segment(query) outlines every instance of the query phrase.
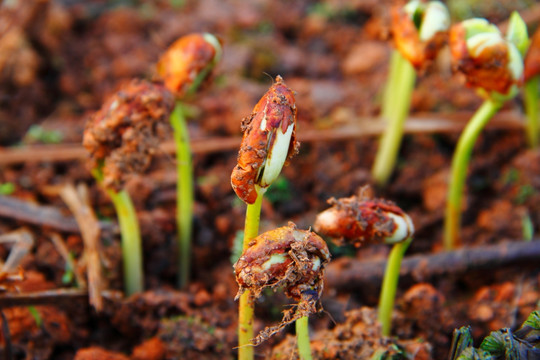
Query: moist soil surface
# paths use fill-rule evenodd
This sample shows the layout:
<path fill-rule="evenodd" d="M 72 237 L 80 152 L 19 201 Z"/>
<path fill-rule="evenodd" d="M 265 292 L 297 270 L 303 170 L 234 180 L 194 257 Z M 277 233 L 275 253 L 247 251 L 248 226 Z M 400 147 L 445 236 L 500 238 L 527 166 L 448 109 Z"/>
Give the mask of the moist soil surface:
<path fill-rule="evenodd" d="M 235 195 L 229 183 L 240 143 L 240 124 L 279 74 L 297 95 L 299 151 L 264 197 L 260 232 L 293 223 L 300 229 L 309 229 L 329 198 L 350 197 L 369 185 L 375 196 L 394 201 L 409 214 L 415 225 L 415 236 L 404 261 L 396 301 L 391 338 L 381 336 L 376 314 L 384 261 L 390 249 L 387 245 L 366 245 L 359 248 L 329 246 L 332 253 L 321 301 L 324 310 L 309 318 L 312 347 L 315 359 L 365 359 L 382 350 L 412 359 L 446 359 L 454 328 L 470 324 L 476 347 L 491 331 L 506 327 L 516 329 L 538 305 L 540 281 L 537 234 L 540 226 L 540 151 L 527 149 L 521 95 L 509 101 L 478 139 L 469 165 L 459 251 L 447 254 L 442 247 L 442 228 L 451 158 L 461 129 L 483 100 L 450 70 L 449 51 L 445 51 L 418 77 L 410 112 L 419 126 L 405 135 L 396 168 L 387 187 L 375 187 L 370 175 L 382 122 L 378 117 L 392 46 L 389 36 L 389 1 L 169 1 L 45 1 L 3 3 L 0 7 L 0 185 L 1 257 L 15 263 L 0 274 L 1 348 L 2 359 L 231 359 L 236 357 L 237 302 L 233 301 L 238 289 L 232 269 L 235 242 L 244 226 L 245 205 Z M 133 199 L 142 232 L 146 291 L 127 297 L 123 296 L 120 238 L 115 212 L 107 195 L 90 174 L 91 161 L 81 145 L 85 123 L 120 86 L 134 79 L 156 79 L 155 64 L 173 40 L 193 32 L 214 32 L 224 43 L 224 56 L 208 85 L 189 101 L 189 131 L 192 139 L 195 185 L 192 274 L 186 289 L 176 289 L 176 175 L 171 129 L 162 129 L 164 146 L 155 151 L 149 170 L 129 178 L 124 186 Z M 532 1 L 497 1 L 497 7 L 463 1 L 450 6 L 454 20 L 480 15 L 502 25 L 513 9 L 524 13 L 530 30 L 538 27 L 540 10 Z M 83 239 L 73 213 L 61 196 L 69 184 L 76 185 L 80 208 L 87 205 L 95 212 L 101 232 L 94 244 Z M 264 292 L 256 305 L 255 331 L 277 324 L 290 303 L 280 290 Z M 297 358 L 293 325 L 256 347 L 257 358 L 288 359 Z"/>

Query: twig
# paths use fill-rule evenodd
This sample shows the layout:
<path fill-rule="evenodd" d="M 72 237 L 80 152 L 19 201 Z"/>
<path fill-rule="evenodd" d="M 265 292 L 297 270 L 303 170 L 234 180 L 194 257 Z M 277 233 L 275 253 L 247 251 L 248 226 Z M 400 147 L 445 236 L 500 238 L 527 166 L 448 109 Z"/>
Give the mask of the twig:
<path fill-rule="evenodd" d="M 540 257 L 540 241 L 524 242 L 520 241 L 460 249 L 459 250 L 426 255 L 415 255 L 404 258 L 401 266 L 400 281 L 407 282 L 419 282 L 451 274 L 456 275 L 478 270 L 497 269 L 514 265 L 524 266 L 528 264 L 537 265 Z M 343 290 L 360 289 L 370 286 L 376 287 L 380 286 L 387 260 L 361 261 L 349 258 L 342 258 L 330 263 L 327 269 L 325 282 L 329 286 Z"/>
<path fill-rule="evenodd" d="M 103 306 L 103 301 L 100 295 L 103 288 L 102 274 L 101 270 L 99 242 L 100 238 L 100 231 L 97 218 L 89 204 L 86 188 L 81 186 L 77 189 L 71 184 L 67 184 L 61 188 L 59 193 L 62 198 L 74 215 L 79 225 L 85 249 L 84 252 L 84 257 L 87 267 L 88 285 L 90 302 L 98 312 L 102 310 Z"/>
<path fill-rule="evenodd" d="M 72 270 L 76 280 L 78 286 L 84 288 L 86 287 L 86 281 L 83 275 L 80 270 L 79 270 L 75 260 L 74 260 L 69 251 L 61 236 L 57 233 L 51 233 L 49 236 L 55 247 L 59 253 L 66 263 L 68 268 Z"/>
<path fill-rule="evenodd" d="M 75 301 L 87 302 L 89 295 L 87 290 L 81 289 L 57 289 L 52 290 L 24 293 L 5 293 L 0 295 L 0 309 L 23 306 L 55 305 L 59 307 L 68 306 Z M 115 291 L 103 291 L 101 294 L 103 298 L 113 301 L 120 301 L 123 297 L 121 292 Z"/>
<path fill-rule="evenodd" d="M 87 159 L 88 153 L 80 144 L 63 144 L 61 145 L 39 145 L 0 149 L 0 165 L 4 165 L 27 162 L 56 162 Z M 383 131 L 385 124 L 378 119 L 372 118 L 356 118 L 344 125 L 330 129 L 305 131 L 299 134 L 299 140 L 306 142 L 345 140 L 377 135 Z M 470 113 L 460 112 L 451 115 L 431 114 L 419 114 L 408 119 L 405 125 L 405 133 L 431 133 L 458 132 L 462 130 Z M 238 149 L 241 141 L 241 137 L 211 137 L 213 138 L 197 139 L 191 141 L 191 149 L 194 154 L 205 154 Z M 488 124 L 487 128 L 494 129 L 522 129 L 524 122 L 518 114 L 512 111 L 506 111 L 499 114 Z M 166 154 L 171 154 L 175 152 L 174 142 L 170 141 L 163 144 L 159 150 Z"/>
<path fill-rule="evenodd" d="M 2 333 L 4 338 L 5 346 L 5 358 L 6 360 L 10 360 L 13 358 L 12 353 L 12 347 L 11 336 L 9 326 L 9 324 L 5 315 L 3 311 L 0 310 L 0 315 L 2 322 Z"/>
<path fill-rule="evenodd" d="M 26 256 L 33 246 L 34 244 L 34 238 L 32 234 L 27 228 L 22 228 L 17 230 L 4 234 L 0 236 L 0 243 L 6 243 L 11 242 L 14 244 L 11 250 L 5 263 L 0 262 L 2 266 L 1 267 L 1 272 L 5 273 L 14 272 L 20 264 L 22 259 Z"/>
<path fill-rule="evenodd" d="M 39 205 L 13 197 L 7 196 L 0 196 L 0 216 L 14 219 L 35 225 L 47 227 L 62 231 L 73 233 L 79 233 L 79 228 L 76 221 L 73 217 L 64 215 L 55 207 Z M 115 225 L 108 223 L 100 222 L 99 227 L 103 230 L 111 231 Z"/>

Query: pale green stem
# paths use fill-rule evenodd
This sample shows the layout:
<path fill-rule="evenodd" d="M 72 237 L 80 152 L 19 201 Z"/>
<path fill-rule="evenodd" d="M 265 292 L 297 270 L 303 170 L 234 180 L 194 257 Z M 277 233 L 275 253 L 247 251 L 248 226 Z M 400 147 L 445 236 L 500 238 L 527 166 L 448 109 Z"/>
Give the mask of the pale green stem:
<path fill-rule="evenodd" d="M 253 339 L 253 321 L 254 305 L 250 290 L 246 290 L 240 297 L 239 306 L 238 350 L 238 360 L 252 360 L 254 357 L 254 349 L 251 343 L 251 339 Z M 258 235 L 263 194 L 258 191 L 258 195 L 255 203 L 247 205 L 244 233 L 243 250 L 245 251 L 249 246 L 250 241 Z"/>
<path fill-rule="evenodd" d="M 179 263 L 178 261 L 178 284 L 181 289 L 186 286 L 190 278 L 191 258 L 191 246 L 192 224 L 194 191 L 193 190 L 193 182 L 192 159 L 187 123 L 184 114 L 184 110 L 181 103 L 177 102 L 175 108 L 170 117 L 171 122 L 174 132 L 174 139 L 176 147 L 177 177 L 177 208 L 176 217 L 178 237 Z"/>
<path fill-rule="evenodd" d="M 459 234 L 461 218 L 461 209 L 464 187 L 466 179 L 468 164 L 476 141 L 479 135 L 487 123 L 500 108 L 502 106 L 502 102 L 491 100 L 485 100 L 481 107 L 478 109 L 463 131 L 459 139 L 452 161 L 444 227 L 444 245 L 446 250 L 453 250 L 459 243 Z"/>
<path fill-rule="evenodd" d="M 403 58 L 398 50 L 394 50 L 391 54 L 389 71 L 388 74 L 388 79 L 385 85 L 381 107 L 381 114 L 382 118 L 386 120 L 392 118 L 391 114 L 395 108 L 393 105 L 395 97 L 394 94 L 395 93 L 401 72 L 401 65 L 403 62 Z"/>
<path fill-rule="evenodd" d="M 381 112 L 387 122 L 384 132 L 380 140 L 378 149 L 372 169 L 372 175 L 376 184 L 382 186 L 386 185 L 394 169 L 403 136 L 403 130 L 405 121 L 409 113 L 412 94 L 414 89 L 416 73 L 414 68 L 398 51 L 394 51 L 392 58 L 388 84 L 383 101 L 383 108 Z"/>
<path fill-rule="evenodd" d="M 125 292 L 127 296 L 131 295 L 138 292 L 142 292 L 144 288 L 142 252 L 142 245 L 138 221 L 135 209 L 131 199 L 126 190 L 122 190 L 118 192 L 111 190 L 106 190 L 111 199 L 115 208 L 117 214 L 121 232 Z"/>
<path fill-rule="evenodd" d="M 311 360 L 312 358 L 310 343 L 308 324 L 308 316 L 304 316 L 298 319 L 297 319 L 295 324 L 296 328 L 297 344 L 299 356 L 299 360 Z"/>
<path fill-rule="evenodd" d="M 528 80 L 525 84 L 524 89 L 524 96 L 525 108 L 527 116 L 527 121 L 526 130 L 528 143 L 531 148 L 537 147 L 539 143 L 539 123 L 538 108 L 539 94 L 540 76 L 534 76 Z"/>
<path fill-rule="evenodd" d="M 380 298 L 379 302 L 378 317 L 381 324 L 381 331 L 383 336 L 390 336 L 391 330 L 391 322 L 400 271 L 401 262 L 406 251 L 412 239 L 408 239 L 406 240 L 395 244 L 392 249 L 389 256 L 386 268 L 382 285 Z"/>

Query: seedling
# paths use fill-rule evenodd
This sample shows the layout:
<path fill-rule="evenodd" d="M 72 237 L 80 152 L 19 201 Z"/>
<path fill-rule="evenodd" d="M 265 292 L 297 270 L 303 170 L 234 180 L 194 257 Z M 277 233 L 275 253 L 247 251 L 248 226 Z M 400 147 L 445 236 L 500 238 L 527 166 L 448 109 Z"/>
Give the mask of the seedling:
<path fill-rule="evenodd" d="M 277 179 L 285 162 L 297 152 L 298 144 L 296 140 L 296 119 L 297 113 L 293 91 L 286 86 L 281 77 L 277 76 L 276 81 L 256 105 L 251 115 L 242 121 L 243 140 L 238 157 L 238 162 L 231 175 L 231 184 L 237 196 L 247 204 L 243 245 L 243 250 L 246 251 L 250 243 L 258 234 L 261 207 L 263 195 L 267 188 Z M 253 297 L 248 289 L 240 296 L 239 313 L 239 360 L 253 359 L 253 348 L 249 345 L 253 335 Z"/>
<path fill-rule="evenodd" d="M 490 333 L 482 342 L 479 348 L 473 348 L 473 340 L 469 326 L 464 326 L 458 329 L 454 330 L 453 338 L 449 358 L 451 360 L 477 360 L 520 359 L 536 359 L 540 357 L 539 339 L 540 327 L 540 312 L 537 310 L 531 313 L 527 319 L 518 330 L 514 331 L 508 328 L 504 328 Z"/>
<path fill-rule="evenodd" d="M 333 198 L 328 201 L 333 206 L 317 216 L 314 226 L 315 231 L 332 238 L 339 244 L 350 243 L 357 247 L 367 243 L 381 243 L 394 244 L 389 257 L 383 281 L 379 303 L 379 320 L 381 324 L 381 331 L 384 336 L 389 336 L 391 331 L 391 318 L 399 276 L 400 265 L 405 252 L 412 240 L 411 238 L 414 232 L 414 227 L 409 216 L 393 203 L 382 199 L 370 199 L 361 195 L 360 197 L 354 196 L 337 200 Z"/>
<path fill-rule="evenodd" d="M 297 302 L 296 308 L 284 312 L 283 319 L 278 325 L 266 328 L 250 342 L 254 345 L 258 345 L 294 321 L 296 321 L 296 327 L 298 350 L 301 360 L 311 359 L 310 341 L 308 331 L 308 315 L 317 312 L 320 307 L 319 301 L 323 288 L 324 267 L 330 261 L 330 254 L 325 241 L 311 231 L 298 230 L 293 222 L 288 225 L 263 233 L 252 240 L 234 267 L 239 290 L 235 298 L 248 294 L 251 302 L 260 296 L 262 290 L 268 287 L 272 289 L 283 288 L 286 295 Z"/>
<path fill-rule="evenodd" d="M 100 110 L 94 114 L 88 122 L 84 133 L 83 144 L 90 153 L 90 158 L 93 175 L 110 197 L 116 210 L 121 230 L 125 294 L 129 295 L 144 290 L 141 239 L 137 217 L 131 198 L 124 188 L 124 184 L 131 174 L 144 172 L 150 162 L 151 156 L 157 147 L 158 129 L 164 123 L 171 113 L 174 103 L 173 95 L 163 86 L 140 80 L 133 80 L 106 101 Z"/>
<path fill-rule="evenodd" d="M 478 93 L 485 99 L 483 103 L 466 126 L 458 142 L 452 161 L 444 228 L 444 245 L 447 250 L 453 249 L 458 245 L 459 235 L 462 195 L 466 178 L 466 171 L 474 145 L 480 133 L 487 123 L 506 101 L 514 97 L 518 91 L 518 84 L 522 81 L 523 73 L 523 55 L 528 41 L 525 24 L 516 12 L 511 17 L 507 38 L 503 38 L 497 27 L 486 20 L 477 18 L 467 20 L 453 26 L 450 32 L 450 46 L 454 65 L 456 69 L 465 75 L 467 86 L 476 88 Z"/>
<path fill-rule="evenodd" d="M 411 99 L 416 77 L 416 71 L 422 71 L 436 56 L 439 50 L 446 41 L 446 33 L 450 25 L 449 13 L 445 5 L 438 1 L 425 2 L 418 0 L 412 0 L 405 7 L 392 7 L 392 23 L 391 28 L 396 48 L 392 53 L 388 80 L 385 89 L 381 113 L 383 118 L 388 121 L 385 131 L 381 137 L 379 147 L 372 170 L 373 179 L 379 185 L 385 185 L 389 179 L 395 166 L 403 134 L 404 123 L 409 113 Z"/>
<path fill-rule="evenodd" d="M 174 42 L 161 58 L 157 66 L 158 73 L 162 77 L 166 87 L 174 93 L 177 98 L 176 105 L 170 119 L 174 132 L 174 140 L 176 145 L 177 167 L 177 210 L 176 217 L 178 237 L 179 258 L 178 267 L 178 284 L 180 288 L 184 287 L 190 278 L 191 256 L 191 246 L 194 188 L 193 183 L 193 170 L 188 128 L 186 121 L 186 110 L 181 100 L 195 93 L 204 81 L 208 79 L 213 69 L 221 57 L 222 53 L 221 43 L 214 35 L 206 33 L 202 34 L 194 33 L 183 37 Z"/>
<path fill-rule="evenodd" d="M 539 95 L 540 77 L 540 28 L 538 28 L 532 38 L 524 62 L 524 79 L 525 83 L 524 88 L 524 101 L 527 118 L 527 123 L 526 127 L 527 139 L 530 147 L 537 147 L 539 143 L 540 131 L 538 108 Z"/>

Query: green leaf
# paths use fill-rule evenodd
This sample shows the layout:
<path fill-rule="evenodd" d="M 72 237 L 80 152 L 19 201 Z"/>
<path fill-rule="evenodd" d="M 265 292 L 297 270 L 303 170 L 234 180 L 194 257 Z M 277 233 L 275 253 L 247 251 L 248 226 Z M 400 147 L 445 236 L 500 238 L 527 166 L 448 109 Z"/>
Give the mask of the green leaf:
<path fill-rule="evenodd" d="M 517 11 L 513 11 L 511 15 L 509 21 L 506 39 L 515 45 L 521 54 L 522 58 L 524 58 L 527 51 L 530 43 L 528 35 L 527 26 Z"/>

